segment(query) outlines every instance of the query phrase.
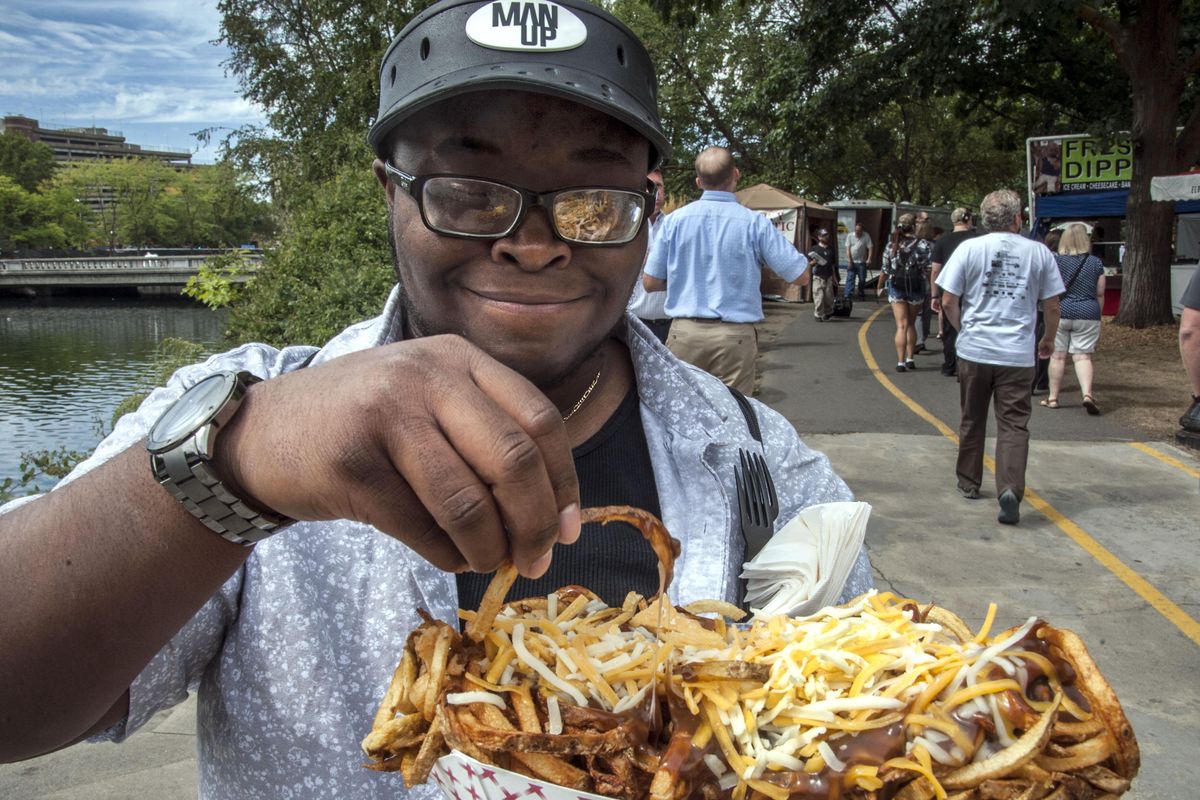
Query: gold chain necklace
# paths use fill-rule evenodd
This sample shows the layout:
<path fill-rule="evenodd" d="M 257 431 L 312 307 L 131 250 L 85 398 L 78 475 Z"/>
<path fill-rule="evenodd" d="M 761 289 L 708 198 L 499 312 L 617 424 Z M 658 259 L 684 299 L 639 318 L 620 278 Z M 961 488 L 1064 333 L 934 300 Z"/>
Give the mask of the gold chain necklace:
<path fill-rule="evenodd" d="M 562 417 L 563 422 L 569 421 L 582 406 L 588 398 L 597 384 L 599 380 L 602 371 L 602 367 L 598 371 L 590 384 L 583 394 L 575 404 L 567 415 Z"/>

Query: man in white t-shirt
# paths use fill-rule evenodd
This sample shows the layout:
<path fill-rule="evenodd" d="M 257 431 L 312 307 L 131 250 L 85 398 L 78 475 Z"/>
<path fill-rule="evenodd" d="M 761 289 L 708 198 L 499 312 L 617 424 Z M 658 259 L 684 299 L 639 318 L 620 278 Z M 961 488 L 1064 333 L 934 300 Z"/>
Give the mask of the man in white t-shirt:
<path fill-rule="evenodd" d="M 1051 354 L 1059 319 L 1059 296 L 1066 292 L 1051 252 L 1041 243 L 1021 236 L 1021 197 L 1009 189 L 989 193 L 980 206 L 985 235 L 961 243 L 937 277 L 943 311 L 959 331 L 957 345 L 961 408 L 960 442 L 956 468 L 959 493 L 971 500 L 979 497 L 989 403 L 994 396 L 997 428 L 996 459 L 996 485 L 1001 523 L 1016 524 L 1019 520 L 1019 506 L 1024 493 L 1032 383 L 1035 368 L 1034 345 L 1038 300 L 1042 301 L 1046 332 L 1035 351 L 1044 358 Z"/>

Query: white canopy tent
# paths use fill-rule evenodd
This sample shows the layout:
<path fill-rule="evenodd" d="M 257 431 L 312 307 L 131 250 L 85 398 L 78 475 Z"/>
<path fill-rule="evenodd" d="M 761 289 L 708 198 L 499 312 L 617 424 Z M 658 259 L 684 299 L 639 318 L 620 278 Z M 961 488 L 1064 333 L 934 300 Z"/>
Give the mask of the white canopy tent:
<path fill-rule="evenodd" d="M 1151 182 L 1151 199 L 1157 201 L 1166 201 L 1175 202 L 1200 200 L 1200 171 L 1180 174 L 1152 177 Z"/>

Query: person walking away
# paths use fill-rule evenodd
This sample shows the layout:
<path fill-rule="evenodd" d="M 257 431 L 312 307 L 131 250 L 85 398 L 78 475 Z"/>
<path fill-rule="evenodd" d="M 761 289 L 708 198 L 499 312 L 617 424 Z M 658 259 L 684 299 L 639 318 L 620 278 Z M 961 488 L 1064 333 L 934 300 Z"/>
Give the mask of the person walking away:
<path fill-rule="evenodd" d="M 665 310 L 666 292 L 647 292 L 644 287 L 640 278 L 634 284 L 628 310 L 640 319 L 654 334 L 660 341 L 665 343 L 669 332 L 671 321 Z M 649 228 L 649 240 L 647 256 L 652 249 L 663 218 L 662 208 L 665 195 L 663 177 L 661 171 L 656 169 L 647 176 L 655 188 L 655 197 L 654 208 L 647 221 Z"/>
<path fill-rule="evenodd" d="M 979 498 L 989 406 L 994 400 L 997 433 L 996 448 L 996 488 L 1000 510 L 997 520 L 1004 524 L 1017 524 L 1025 487 L 1031 405 L 1030 386 L 1033 374 L 1035 353 L 1033 345 L 1037 301 L 1042 300 L 1047 330 L 1036 349 L 1043 357 L 1051 354 L 1064 287 L 1050 251 L 1041 243 L 1021 236 L 1022 206 L 1018 193 L 1003 188 L 985 196 L 979 212 L 986 234 L 960 243 L 938 277 L 942 306 L 950 322 L 960 331 L 957 343 L 961 414 L 956 472 L 958 493 L 969 499 Z"/>
<path fill-rule="evenodd" d="M 703 191 L 700 198 L 666 216 L 645 268 L 643 281 L 646 291 L 667 291 L 666 312 L 673 319 L 666 345 L 678 357 L 710 373 L 748 396 L 753 391 L 757 341 L 755 324 L 763 319 L 760 285 L 762 264 L 790 283 L 803 286 L 809 284 L 808 260 L 763 216 L 740 205 L 734 193 L 741 175 L 729 151 L 721 147 L 708 147 L 695 159 L 696 185 Z"/>
<path fill-rule="evenodd" d="M 817 244 L 809 251 L 812 273 L 812 283 L 815 318 L 821 323 L 831 318 L 834 304 L 834 297 L 838 289 L 838 278 L 837 251 L 830 243 L 830 232 L 822 227 L 817 234 Z"/>
<path fill-rule="evenodd" d="M 930 302 L 932 310 L 937 313 L 943 321 L 942 332 L 943 363 L 940 374 L 947 377 L 957 376 L 956 344 L 958 329 L 946 319 L 941 305 L 940 294 L 936 282 L 943 267 L 955 250 L 963 241 L 982 235 L 974 227 L 974 216 L 970 209 L 959 207 L 951 213 L 952 231 L 942 236 L 934 243 L 931 258 L 931 283 Z"/>
<path fill-rule="evenodd" d="M 932 319 L 930 298 L 926 291 L 922 296 L 921 306 L 917 311 L 914 321 L 914 327 L 916 339 L 914 349 L 915 354 L 926 352 L 926 339 L 930 329 Z M 915 233 L 916 237 L 927 241 L 932 248 L 935 238 L 935 233 L 928 212 L 922 210 L 916 215 L 915 222 L 916 226 Z M 932 286 L 931 279 L 930 266 L 926 265 L 924 277 L 926 287 Z"/>
<path fill-rule="evenodd" d="M 1065 287 L 1065 293 L 1060 299 L 1060 317 L 1049 367 L 1048 396 L 1040 401 L 1043 407 L 1058 409 L 1067 356 L 1071 356 L 1082 396 L 1082 405 L 1090 416 L 1101 413 L 1094 396 L 1094 354 L 1099 340 L 1101 325 L 1101 312 L 1106 280 L 1102 262 L 1091 253 L 1091 242 L 1085 226 L 1077 222 L 1069 225 L 1062 234 L 1055 257 L 1058 270 Z"/>
<path fill-rule="evenodd" d="M 916 369 L 914 358 L 916 339 L 914 317 L 927 296 L 925 282 L 926 268 L 931 263 L 932 249 L 928 241 L 915 235 L 915 221 L 912 214 L 907 213 L 900 216 L 888 246 L 884 252 L 882 268 L 877 285 L 877 295 L 883 293 L 885 286 L 896 324 L 894 342 L 897 355 L 896 372 L 903 372 Z"/>
<path fill-rule="evenodd" d="M 1179 339 L 1180 356 L 1191 384 L 1192 404 L 1179 421 L 1182 428 L 1188 432 L 1200 434 L 1200 265 L 1191 277 L 1181 299 L 1182 311 L 1180 322 Z"/>
<path fill-rule="evenodd" d="M 846 298 L 852 298 L 857 287 L 858 299 L 865 299 L 868 266 L 873 260 L 874 245 L 872 237 L 865 230 L 861 221 L 856 221 L 852 232 L 847 235 L 846 240 L 847 270 L 845 289 Z"/>

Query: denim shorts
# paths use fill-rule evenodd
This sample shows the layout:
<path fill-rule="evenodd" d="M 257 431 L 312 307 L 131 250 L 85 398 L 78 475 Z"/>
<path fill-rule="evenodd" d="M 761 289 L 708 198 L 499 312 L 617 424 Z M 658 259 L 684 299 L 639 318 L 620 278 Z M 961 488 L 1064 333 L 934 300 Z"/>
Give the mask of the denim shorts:
<path fill-rule="evenodd" d="M 894 287 L 891 279 L 888 279 L 886 286 L 887 290 L 889 303 L 894 303 L 903 302 L 912 305 L 922 305 L 925 300 L 925 292 L 924 281 L 914 285 L 900 288 Z"/>

